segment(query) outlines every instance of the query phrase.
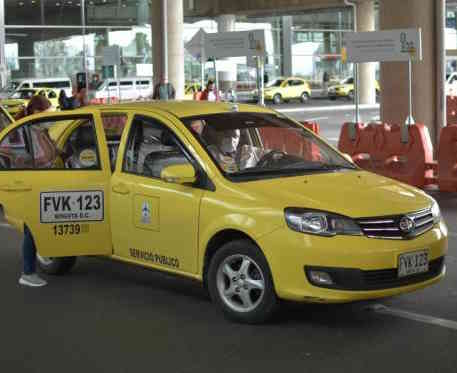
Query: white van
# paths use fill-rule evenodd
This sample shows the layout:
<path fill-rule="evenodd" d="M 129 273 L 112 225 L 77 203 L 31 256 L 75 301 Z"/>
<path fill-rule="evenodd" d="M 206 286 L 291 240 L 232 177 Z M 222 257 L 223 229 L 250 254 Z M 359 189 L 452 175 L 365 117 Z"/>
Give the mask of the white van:
<path fill-rule="evenodd" d="M 70 78 L 24 78 L 22 79 L 13 79 L 10 86 L 11 90 L 15 91 L 19 89 L 38 88 L 51 88 L 58 91 L 62 89 L 66 92 L 67 96 L 72 96 L 72 84 Z"/>
<path fill-rule="evenodd" d="M 115 79 L 107 79 L 96 89 L 94 98 L 101 99 L 116 98 L 120 100 L 136 100 L 140 98 L 147 98 L 153 95 L 153 82 L 152 77 L 129 77 L 119 79 L 119 81 Z"/>

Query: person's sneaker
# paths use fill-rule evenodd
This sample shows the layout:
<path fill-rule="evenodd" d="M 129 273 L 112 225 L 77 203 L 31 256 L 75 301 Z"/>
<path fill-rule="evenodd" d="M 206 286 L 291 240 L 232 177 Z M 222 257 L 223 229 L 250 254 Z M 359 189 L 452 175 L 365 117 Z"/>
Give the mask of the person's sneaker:
<path fill-rule="evenodd" d="M 41 287 L 47 285 L 47 282 L 43 279 L 39 277 L 36 273 L 28 275 L 24 274 L 23 273 L 19 280 L 19 284 L 27 286 L 36 287 Z"/>

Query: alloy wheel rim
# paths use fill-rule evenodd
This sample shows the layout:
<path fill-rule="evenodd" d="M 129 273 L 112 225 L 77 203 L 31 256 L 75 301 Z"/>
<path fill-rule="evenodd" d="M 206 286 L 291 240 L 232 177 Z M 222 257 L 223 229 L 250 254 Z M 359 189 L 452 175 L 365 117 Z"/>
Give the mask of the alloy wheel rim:
<path fill-rule="evenodd" d="M 265 290 L 265 282 L 264 275 L 259 265 L 251 258 L 245 255 L 238 254 L 227 257 L 223 260 L 219 266 L 217 273 L 217 289 L 222 300 L 230 309 L 236 312 L 244 313 L 253 311 L 261 302 L 264 296 Z"/>

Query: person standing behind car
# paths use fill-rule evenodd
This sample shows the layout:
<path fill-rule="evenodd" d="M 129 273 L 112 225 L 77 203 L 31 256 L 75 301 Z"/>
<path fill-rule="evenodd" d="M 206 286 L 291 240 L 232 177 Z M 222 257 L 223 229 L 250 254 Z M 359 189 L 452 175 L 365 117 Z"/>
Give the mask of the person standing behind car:
<path fill-rule="evenodd" d="M 36 274 L 36 249 L 33 237 L 28 227 L 24 224 L 24 237 L 22 246 L 23 260 L 23 272 L 19 280 L 19 284 L 26 286 L 37 287 L 45 286 L 47 282 Z M 27 106 L 21 113 L 21 118 L 26 116 L 48 111 L 52 109 L 52 104 L 45 96 L 37 95 L 32 97 Z"/>
<path fill-rule="evenodd" d="M 205 89 L 202 93 L 200 100 L 213 101 L 220 101 L 220 97 L 218 92 L 212 80 L 209 80 Z"/>
<path fill-rule="evenodd" d="M 170 100 L 175 99 L 176 92 L 172 84 L 168 82 L 168 78 L 162 77 L 160 81 L 154 88 L 153 99 L 156 100 Z"/>

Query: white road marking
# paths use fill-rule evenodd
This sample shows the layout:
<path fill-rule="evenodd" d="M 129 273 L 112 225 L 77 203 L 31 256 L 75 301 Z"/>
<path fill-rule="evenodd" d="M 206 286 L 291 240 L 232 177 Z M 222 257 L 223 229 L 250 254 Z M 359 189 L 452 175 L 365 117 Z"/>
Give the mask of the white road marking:
<path fill-rule="evenodd" d="M 381 304 L 373 304 L 375 305 L 368 306 L 367 309 L 368 310 L 381 314 L 389 315 L 424 323 L 439 326 L 453 330 L 457 330 L 457 321 L 449 320 L 426 315 L 420 314 L 399 309 L 392 308 L 385 306 Z"/>
<path fill-rule="evenodd" d="M 336 106 L 316 107 L 299 108 L 283 109 L 277 109 L 278 112 L 288 113 L 301 112 L 322 112 L 337 111 L 354 110 L 356 106 L 352 105 L 334 105 Z M 374 104 L 376 105 L 361 105 L 359 106 L 361 110 L 376 109 L 380 108 L 379 104 Z"/>

